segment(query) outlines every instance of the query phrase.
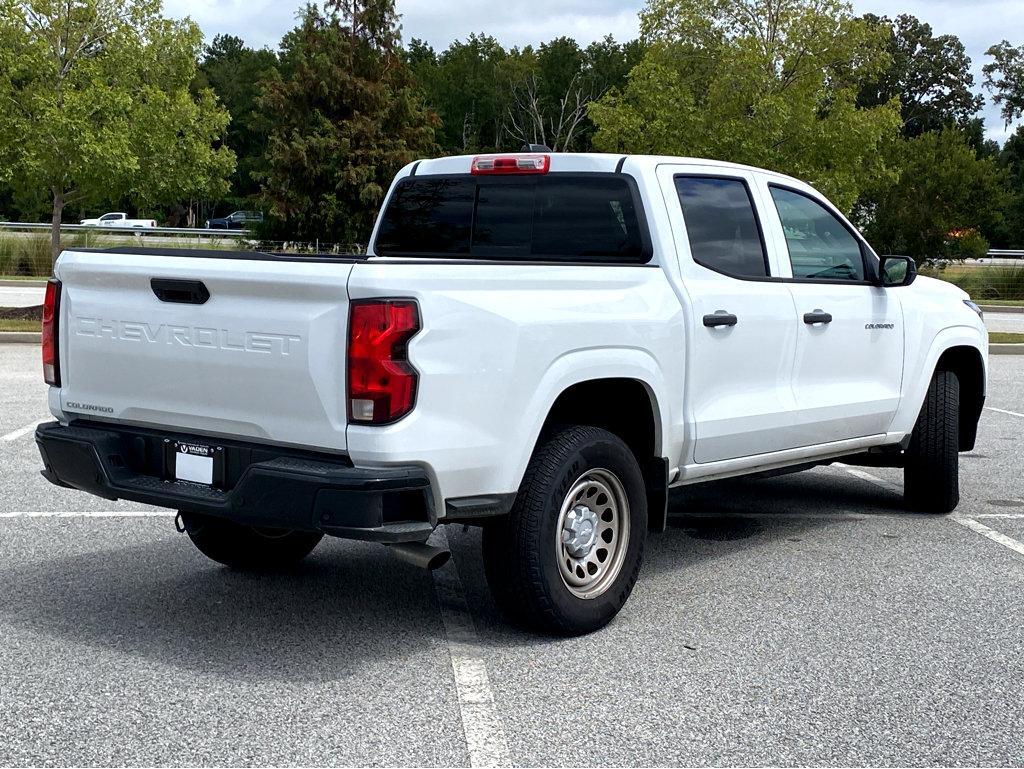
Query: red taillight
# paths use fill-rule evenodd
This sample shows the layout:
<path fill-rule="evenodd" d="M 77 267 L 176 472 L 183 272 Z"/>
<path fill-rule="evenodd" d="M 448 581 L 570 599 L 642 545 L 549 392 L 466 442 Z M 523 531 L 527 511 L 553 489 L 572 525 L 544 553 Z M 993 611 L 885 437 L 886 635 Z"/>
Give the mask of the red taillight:
<path fill-rule="evenodd" d="M 46 286 L 42 318 L 41 341 L 44 379 L 47 384 L 60 387 L 60 375 L 58 341 L 58 331 L 61 289 L 61 283 L 56 279 L 50 279 Z"/>
<path fill-rule="evenodd" d="M 550 163 L 550 155 L 511 155 L 509 156 L 484 156 L 474 158 L 471 165 L 471 174 L 476 175 L 517 174 L 545 174 L 549 171 Z"/>
<path fill-rule="evenodd" d="M 421 329 L 417 304 L 411 300 L 388 300 L 357 300 L 351 304 L 348 349 L 348 416 L 351 423 L 384 424 L 396 421 L 410 412 L 415 402 L 418 374 L 408 360 L 407 342 Z"/>

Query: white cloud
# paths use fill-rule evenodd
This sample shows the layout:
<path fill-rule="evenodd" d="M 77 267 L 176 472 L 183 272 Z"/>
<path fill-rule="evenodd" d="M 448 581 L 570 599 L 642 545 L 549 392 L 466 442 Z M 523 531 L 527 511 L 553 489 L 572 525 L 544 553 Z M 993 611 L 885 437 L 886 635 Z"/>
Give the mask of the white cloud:
<path fill-rule="evenodd" d="M 403 39 L 417 37 L 442 50 L 453 40 L 466 38 L 471 33 L 487 32 L 506 45 L 536 44 L 564 34 L 585 43 L 613 34 L 619 40 L 629 40 L 638 34 L 638 12 L 642 4 L 639 0 L 624 2 L 617 0 L 510 0 L 501 3 L 477 2 L 470 0 L 398 0 L 397 7 L 402 17 Z M 253 46 L 275 48 L 286 31 L 294 26 L 297 14 L 304 4 L 296 0 L 225 0 L 213 3 L 202 0 L 165 0 L 165 12 L 172 17 L 190 16 L 201 26 L 208 38 L 221 33 L 237 35 Z"/>
<path fill-rule="evenodd" d="M 505 0 L 501 2 L 481 2 L 473 0 L 397 0 L 405 40 L 417 37 L 442 50 L 454 39 L 464 39 L 473 32 L 487 32 L 506 46 L 536 44 L 564 34 L 584 44 L 611 34 L 621 42 L 635 37 L 638 31 L 637 14 L 643 3 L 639 0 Z M 852 0 L 856 12 L 893 16 L 908 12 L 933 26 L 934 33 L 959 35 L 970 55 L 979 92 L 981 87 L 981 68 L 988 60 L 983 51 L 1004 38 L 1015 44 L 1024 43 L 1024 13 L 1018 0 Z M 222 0 L 216 3 L 205 0 L 165 0 L 165 11 L 173 17 L 191 16 L 202 28 L 209 39 L 220 33 L 235 34 L 252 46 L 276 48 L 283 34 L 295 24 L 296 14 L 303 4 L 298 0 Z M 1005 130 L 997 108 L 987 97 L 984 113 L 988 135 L 1001 141 L 1014 129 Z"/>
<path fill-rule="evenodd" d="M 398 0 L 398 10 L 403 16 L 403 36 L 406 40 L 417 37 L 425 40 L 436 48 L 445 48 L 454 39 L 463 39 L 473 32 L 486 32 L 507 46 L 535 44 L 561 36 L 572 37 L 583 45 L 611 33 L 619 41 L 634 38 L 638 33 L 638 14 L 642 3 L 612 0 L 509 0 L 500 3 L 476 2 L 464 0 Z"/>

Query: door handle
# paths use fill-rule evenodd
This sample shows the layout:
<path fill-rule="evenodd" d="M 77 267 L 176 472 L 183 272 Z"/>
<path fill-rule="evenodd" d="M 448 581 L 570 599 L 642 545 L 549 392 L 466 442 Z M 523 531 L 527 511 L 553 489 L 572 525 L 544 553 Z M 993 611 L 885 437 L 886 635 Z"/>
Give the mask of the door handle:
<path fill-rule="evenodd" d="M 816 310 L 804 314 L 803 319 L 806 324 L 829 324 L 833 319 L 832 315 L 819 309 L 814 309 Z"/>
<path fill-rule="evenodd" d="M 708 314 L 703 316 L 703 325 L 710 328 L 722 326 L 735 326 L 738 322 L 737 316 L 722 310 L 717 310 L 714 314 Z"/>

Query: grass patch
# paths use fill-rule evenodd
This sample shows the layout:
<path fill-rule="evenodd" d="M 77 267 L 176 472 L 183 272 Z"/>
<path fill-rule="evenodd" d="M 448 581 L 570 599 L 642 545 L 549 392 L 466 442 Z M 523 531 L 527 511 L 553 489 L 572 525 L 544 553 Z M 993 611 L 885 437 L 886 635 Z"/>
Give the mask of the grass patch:
<path fill-rule="evenodd" d="M 989 332 L 989 342 L 995 344 L 1024 344 L 1024 333 L 998 332 Z"/>
<path fill-rule="evenodd" d="M 1015 307 L 1024 306 L 1024 300 L 994 300 L 987 302 L 983 301 L 981 302 L 987 306 L 1013 306 Z"/>
<path fill-rule="evenodd" d="M 967 292 L 975 302 L 992 304 L 1009 303 L 1024 303 L 1024 266 L 1003 266 L 954 264 L 953 263 L 934 267 L 923 267 L 920 274 L 950 282 Z"/>
<path fill-rule="evenodd" d="M 40 332 L 41 328 L 39 321 L 31 320 L 0 319 L 0 332 Z"/>
<path fill-rule="evenodd" d="M 42 305 L 38 306 L 13 308 L 0 308 L 0 332 L 41 332 Z"/>

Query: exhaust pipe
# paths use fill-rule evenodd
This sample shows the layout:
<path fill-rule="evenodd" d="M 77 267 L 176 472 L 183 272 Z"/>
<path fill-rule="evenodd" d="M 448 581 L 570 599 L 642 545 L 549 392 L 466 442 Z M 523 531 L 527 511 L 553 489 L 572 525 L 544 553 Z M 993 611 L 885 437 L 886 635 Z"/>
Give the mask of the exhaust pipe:
<path fill-rule="evenodd" d="M 445 565 L 452 555 L 449 550 L 428 545 L 423 542 L 410 542 L 408 543 L 398 543 L 386 545 L 393 555 L 402 560 L 415 566 L 430 570 L 434 570 Z"/>

